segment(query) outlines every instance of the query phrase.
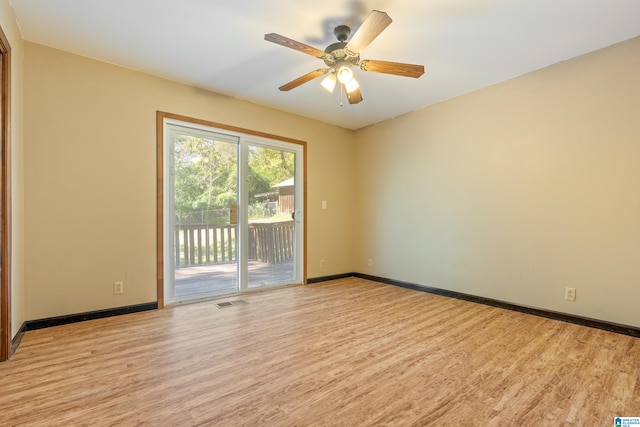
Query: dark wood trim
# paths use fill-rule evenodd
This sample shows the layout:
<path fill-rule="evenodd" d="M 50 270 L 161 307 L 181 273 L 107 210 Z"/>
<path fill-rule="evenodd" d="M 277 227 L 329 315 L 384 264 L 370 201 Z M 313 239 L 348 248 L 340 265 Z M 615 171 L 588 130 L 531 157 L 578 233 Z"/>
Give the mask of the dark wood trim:
<path fill-rule="evenodd" d="M 30 331 L 45 328 L 92 320 L 151 310 L 158 309 L 158 304 L 154 302 L 107 309 L 69 315 L 65 315 L 35 320 L 27 321 L 25 329 L 26 331 Z"/>
<path fill-rule="evenodd" d="M 303 262 L 302 283 L 307 283 L 307 183 L 307 142 L 281 136 L 200 119 L 161 111 L 156 111 L 156 142 L 157 194 L 157 222 L 156 226 L 157 238 L 157 300 L 158 308 L 164 308 L 164 219 L 163 215 L 164 205 L 164 119 L 172 119 L 229 131 L 276 140 L 303 146 L 303 208 L 304 212 L 303 219 L 304 230 L 303 237 Z"/>
<path fill-rule="evenodd" d="M 640 338 L 640 328 L 606 321 L 532 307 L 515 304 L 494 299 L 427 286 L 364 274 L 359 273 L 355 273 L 354 276 L 360 278 L 433 294 L 490 306 L 533 315 L 589 327 Z"/>
<path fill-rule="evenodd" d="M 334 280 L 343 279 L 351 277 L 356 277 L 358 273 L 342 273 L 344 274 L 340 274 L 324 276 L 312 278 L 309 278 L 307 282 L 309 284 L 321 283 L 322 282 Z"/>
<path fill-rule="evenodd" d="M 0 167 L 1 171 L 0 198 L 0 218 L 0 232 L 1 236 L 0 253 L 0 361 L 8 360 L 13 352 L 12 339 L 11 310 L 11 185 L 11 145 L 10 141 L 11 109 L 11 49 L 6 36 L 0 27 L 0 64 L 2 77 L 1 82 L 1 94 L 0 105 L 1 115 L 0 119 L 2 131 L 0 148 L 2 157 Z"/>

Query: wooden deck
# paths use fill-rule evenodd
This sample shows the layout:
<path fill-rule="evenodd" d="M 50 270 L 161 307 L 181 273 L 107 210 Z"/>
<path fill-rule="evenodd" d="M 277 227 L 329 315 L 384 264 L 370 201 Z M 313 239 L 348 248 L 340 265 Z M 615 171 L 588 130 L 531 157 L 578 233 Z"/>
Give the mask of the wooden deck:
<path fill-rule="evenodd" d="M 225 294 L 237 291 L 237 262 L 232 262 L 184 267 L 175 270 L 175 281 L 176 297 L 205 293 Z M 248 287 L 252 289 L 277 284 L 288 284 L 294 282 L 293 261 L 289 260 L 274 264 L 257 261 L 248 261 Z"/>

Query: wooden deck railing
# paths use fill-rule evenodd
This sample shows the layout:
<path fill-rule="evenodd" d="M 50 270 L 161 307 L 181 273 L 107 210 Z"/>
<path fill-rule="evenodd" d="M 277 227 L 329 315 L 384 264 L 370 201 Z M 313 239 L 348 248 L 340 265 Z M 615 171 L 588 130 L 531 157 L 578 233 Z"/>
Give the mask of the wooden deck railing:
<path fill-rule="evenodd" d="M 176 268 L 225 262 L 237 260 L 236 244 L 237 236 L 237 226 L 228 224 L 190 224 L 186 225 L 175 225 L 175 264 Z M 249 259 L 274 264 L 293 259 L 294 220 L 285 222 L 263 223 L 249 223 Z"/>
<path fill-rule="evenodd" d="M 249 223 L 249 259 L 253 259 L 272 264 L 276 264 L 293 258 L 294 224 L 294 220 L 289 221 L 268 223 Z"/>
<path fill-rule="evenodd" d="M 175 230 L 175 266 L 178 267 L 198 265 L 227 261 L 234 261 L 237 259 L 236 250 L 236 226 L 228 224 L 191 224 L 187 225 L 176 225 Z"/>

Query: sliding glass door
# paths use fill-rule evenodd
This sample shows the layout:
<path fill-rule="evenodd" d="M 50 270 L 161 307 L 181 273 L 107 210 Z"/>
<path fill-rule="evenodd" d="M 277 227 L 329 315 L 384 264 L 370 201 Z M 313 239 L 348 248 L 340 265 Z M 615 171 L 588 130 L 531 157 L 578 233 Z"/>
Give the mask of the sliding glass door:
<path fill-rule="evenodd" d="M 165 273 L 164 294 L 166 304 L 219 296 L 271 286 L 302 283 L 302 190 L 296 183 L 302 183 L 302 149 L 300 145 L 223 130 L 186 122 L 165 119 L 164 128 L 165 146 L 164 259 Z"/>
<path fill-rule="evenodd" d="M 238 230 L 237 226 L 239 138 L 206 130 L 175 125 L 169 128 L 171 163 L 170 178 L 172 203 L 166 217 L 174 220 L 170 232 L 171 243 L 167 247 L 172 249 L 169 260 L 172 265 L 172 276 L 174 285 L 170 293 L 172 300 L 219 293 L 226 293 L 237 290 L 239 272 L 237 250 Z"/>
<path fill-rule="evenodd" d="M 268 145 L 249 144 L 247 168 L 252 184 L 257 186 L 249 190 L 247 231 L 249 246 L 247 281 L 248 288 L 256 288 L 276 284 L 295 282 L 296 222 L 295 178 L 296 152 Z"/>

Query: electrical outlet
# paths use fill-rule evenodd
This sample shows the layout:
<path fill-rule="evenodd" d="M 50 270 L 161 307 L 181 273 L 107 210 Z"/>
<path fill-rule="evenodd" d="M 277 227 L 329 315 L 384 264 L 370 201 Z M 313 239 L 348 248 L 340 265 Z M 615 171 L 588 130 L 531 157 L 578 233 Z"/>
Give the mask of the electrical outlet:
<path fill-rule="evenodd" d="M 325 266 L 325 261 L 326 260 L 322 259 L 320 261 L 320 267 L 322 270 Z"/>
<path fill-rule="evenodd" d="M 565 290 L 565 300 L 574 301 L 576 300 L 576 289 L 574 288 L 566 287 Z"/>
<path fill-rule="evenodd" d="M 124 290 L 124 283 L 121 281 L 117 281 L 113 283 L 113 293 L 116 294 L 123 294 Z"/>
<path fill-rule="evenodd" d="M 367 262 L 367 266 L 371 267 L 373 266 L 373 262 L 372 259 L 368 259 Z"/>

